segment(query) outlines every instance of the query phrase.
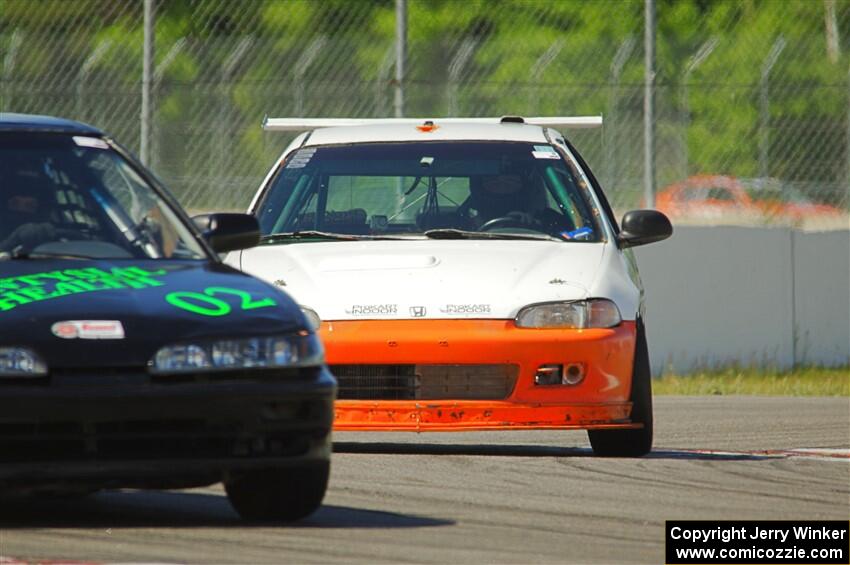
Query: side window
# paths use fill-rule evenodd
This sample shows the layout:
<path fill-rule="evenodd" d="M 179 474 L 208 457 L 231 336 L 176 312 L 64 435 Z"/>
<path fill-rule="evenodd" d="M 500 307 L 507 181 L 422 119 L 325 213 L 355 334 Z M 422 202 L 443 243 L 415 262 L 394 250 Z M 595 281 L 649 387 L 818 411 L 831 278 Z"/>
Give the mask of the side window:
<path fill-rule="evenodd" d="M 547 208 L 562 214 L 569 221 L 563 226 L 566 230 L 593 226 L 592 214 L 580 196 L 579 189 L 574 178 L 565 171 L 554 167 L 547 167 L 545 175 L 547 188 L 546 194 Z M 558 203 L 563 201 L 564 205 Z"/>
<path fill-rule="evenodd" d="M 459 207 L 469 197 L 470 191 L 470 181 L 469 177 L 449 177 L 445 178 L 437 178 L 437 188 L 441 206 L 446 206 Z"/>
<path fill-rule="evenodd" d="M 67 186 L 62 186 L 56 192 L 57 205 L 59 212 L 59 224 L 69 227 L 79 228 L 91 231 L 100 231 L 100 224 L 93 213 L 91 203 L 87 200 L 74 188 Z"/>
<path fill-rule="evenodd" d="M 579 189 L 583 196 L 582 200 L 587 202 L 594 203 L 594 196 L 598 201 L 601 211 L 591 204 L 590 216 L 594 219 L 590 222 L 595 225 L 604 214 L 615 234 L 619 233 L 620 229 L 618 222 L 610 203 L 602 188 L 600 183 L 581 155 L 571 143 L 558 132 L 554 130 L 549 130 L 554 133 L 555 142 L 561 149 L 567 157 L 566 164 L 573 176 L 577 179 L 581 179 L 583 175 L 587 177 L 589 183 L 580 182 Z"/>
<path fill-rule="evenodd" d="M 415 207 L 407 204 L 412 195 L 406 194 L 416 179 L 392 176 L 340 175 L 329 177 L 327 187 L 327 201 L 323 222 L 323 229 L 332 230 L 345 230 L 349 233 L 370 233 L 370 231 L 383 231 L 387 229 L 391 221 L 396 223 L 408 221 Z"/>
<path fill-rule="evenodd" d="M 315 229 L 315 214 L 318 200 L 315 188 L 316 182 L 316 177 L 315 173 L 305 174 L 285 169 L 281 169 L 271 188 L 267 192 L 263 200 L 259 203 L 258 210 L 260 226 L 263 233 L 279 233 L 284 231 L 305 230 Z"/>
<path fill-rule="evenodd" d="M 326 205 L 322 229 L 330 230 L 337 229 L 353 230 L 356 234 L 364 230 L 388 231 L 409 229 L 416 224 L 419 216 L 426 204 L 431 179 L 427 177 L 365 176 L 333 176 L 328 179 Z M 438 177 L 433 179 L 436 185 L 436 200 L 441 212 L 455 212 L 469 196 L 470 182 L 468 177 Z"/>
<path fill-rule="evenodd" d="M 43 169 L 45 176 L 52 182 L 55 201 L 50 204 L 55 207 L 54 215 L 58 226 L 67 228 L 80 229 L 90 232 L 97 232 L 101 230 L 101 225 L 97 217 L 97 212 L 95 204 L 81 192 L 82 187 L 72 179 L 62 162 L 47 157 L 43 163 Z"/>
<path fill-rule="evenodd" d="M 136 222 L 140 221 L 156 204 L 149 196 L 149 190 L 144 183 L 131 168 L 123 164 L 117 166 L 108 152 L 99 152 L 90 159 L 91 170 L 98 173 L 100 182 L 118 203 L 126 214 Z"/>
<path fill-rule="evenodd" d="M 681 190 L 679 199 L 684 202 L 697 202 L 706 199 L 708 196 L 703 190 L 692 187 L 689 187 Z"/>
<path fill-rule="evenodd" d="M 708 199 L 729 202 L 733 201 L 734 199 L 732 195 L 728 189 L 720 187 L 713 187 L 708 190 Z"/>
<path fill-rule="evenodd" d="M 369 176 L 331 176 L 328 181 L 328 197 L 326 211 L 341 211 L 359 209 L 378 215 L 388 215 L 397 209 L 401 194 L 399 194 L 397 177 Z"/>
<path fill-rule="evenodd" d="M 470 196 L 470 177 L 434 177 L 433 182 L 436 189 L 436 203 L 442 212 L 455 212 Z M 392 217 L 404 218 L 414 222 L 417 214 L 424 210 L 429 189 L 432 181 L 431 177 L 422 177 L 418 179 L 411 177 L 404 177 L 402 183 L 404 187 L 404 196 L 400 208 Z"/>
<path fill-rule="evenodd" d="M 171 257 L 187 251 L 185 244 L 191 237 L 171 210 L 165 203 L 156 199 L 145 182 L 131 166 L 108 151 L 98 151 L 89 157 L 89 170 L 97 175 L 104 192 L 92 188 L 91 193 L 101 207 L 119 229 L 126 233 L 140 232 L 155 241 L 161 253 L 166 257 Z"/>

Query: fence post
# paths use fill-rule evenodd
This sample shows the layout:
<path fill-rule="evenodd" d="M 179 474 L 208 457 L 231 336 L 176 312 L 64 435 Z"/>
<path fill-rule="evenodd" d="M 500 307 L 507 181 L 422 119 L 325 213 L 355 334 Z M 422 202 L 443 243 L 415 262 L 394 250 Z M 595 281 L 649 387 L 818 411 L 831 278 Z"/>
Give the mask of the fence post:
<path fill-rule="evenodd" d="M 407 5 L 406 0 L 396 0 L 396 49 L 395 82 L 395 97 L 394 101 L 395 117 L 404 117 L 404 94 L 403 85 L 405 65 L 407 36 Z"/>
<path fill-rule="evenodd" d="M 645 0 L 645 66 L 644 89 L 644 205 L 648 208 L 655 208 L 655 202 L 655 108 L 654 91 L 656 75 L 655 70 L 655 43 L 656 19 L 655 0 Z"/>
<path fill-rule="evenodd" d="M 478 39 L 465 39 L 452 60 L 449 66 L 448 72 L 449 78 L 448 83 L 449 87 L 448 116 L 452 117 L 457 116 L 459 112 L 457 98 L 457 91 L 461 73 L 468 62 L 471 58 L 478 44 Z"/>
<path fill-rule="evenodd" d="M 243 37 L 222 65 L 219 92 L 220 97 L 219 118 L 219 132 L 217 146 L 217 162 L 218 172 L 216 180 L 220 194 L 228 194 L 237 187 L 231 180 L 234 175 L 233 167 L 231 165 L 232 148 L 234 144 L 232 137 L 233 130 L 232 123 L 233 112 L 232 108 L 233 80 L 236 69 L 251 48 L 254 42 L 253 36 Z M 233 205 L 228 201 L 228 206 Z"/>
<path fill-rule="evenodd" d="M 759 126 L 759 178 L 766 179 L 769 175 L 769 123 L 770 119 L 769 112 L 769 74 L 786 45 L 784 37 L 780 35 L 775 42 L 762 65 L 760 83 Z"/>
<path fill-rule="evenodd" d="M 8 111 L 12 110 L 10 102 L 12 98 L 10 93 L 5 92 L 7 88 L 11 93 L 11 79 L 15 64 L 18 51 L 23 40 L 23 34 L 16 28 L 12 33 L 8 48 L 4 57 L 2 79 L 3 88 L 0 92 L 0 111 L 4 110 Z"/>
<path fill-rule="evenodd" d="M 171 65 L 185 45 L 187 40 L 184 36 L 177 40 L 155 68 L 153 73 L 151 89 L 152 96 L 156 97 L 160 94 L 159 89 L 167 68 Z M 150 166 L 155 170 L 159 170 L 161 161 L 160 157 L 161 147 L 161 143 L 160 139 L 162 134 L 160 127 L 155 127 L 151 133 L 150 160 Z"/>
<path fill-rule="evenodd" d="M 614 191 L 614 182 L 618 175 L 617 156 L 614 134 L 617 124 L 616 120 L 620 78 L 625 65 L 632 53 L 636 44 L 635 38 L 630 34 L 619 47 L 613 59 L 610 70 L 608 112 L 603 122 L 603 135 L 605 155 L 606 191 Z"/>
<path fill-rule="evenodd" d="M 394 47 L 390 47 L 387 51 L 378 69 L 375 90 L 375 108 L 374 113 L 375 117 L 385 117 L 389 113 L 385 111 L 386 105 L 386 100 L 385 91 L 389 83 L 389 75 L 394 63 L 395 51 Z"/>
<path fill-rule="evenodd" d="M 306 72 L 315 60 L 327 42 L 327 38 L 323 35 L 315 37 L 301 55 L 294 66 L 295 86 L 296 90 L 295 97 L 295 110 L 294 115 L 300 117 L 304 117 L 305 81 Z"/>
<path fill-rule="evenodd" d="M 112 43 L 112 39 L 106 39 L 98 45 L 86 59 L 81 66 L 76 79 L 75 119 L 82 120 L 87 119 L 83 115 L 83 108 L 84 88 L 89 76 L 90 72 L 110 47 Z"/>
<path fill-rule="evenodd" d="M 529 104 L 527 108 L 528 115 L 540 115 L 545 111 L 539 105 L 540 95 L 540 80 L 546 68 L 555 60 L 562 50 L 566 41 L 562 38 L 557 38 L 535 62 L 532 66 L 530 72 L 530 79 L 532 94 L 529 98 Z"/>
<path fill-rule="evenodd" d="M 829 60 L 833 64 L 838 62 L 840 55 L 840 37 L 836 14 L 836 0 L 824 0 L 825 18 L 825 31 L 827 43 L 827 52 Z"/>
<path fill-rule="evenodd" d="M 683 116 L 682 116 L 684 136 L 684 142 L 682 146 L 684 154 L 683 158 L 684 164 L 683 178 L 688 176 L 689 172 L 689 153 L 688 132 L 691 120 L 691 114 L 689 102 L 689 82 L 692 74 L 710 55 L 716 47 L 719 41 L 716 37 L 712 37 L 704 43 L 688 61 L 685 70 L 682 81 L 682 98 L 681 103 Z"/>
<path fill-rule="evenodd" d="M 152 107 L 151 92 L 153 68 L 155 29 L 154 0 L 144 0 L 144 32 L 142 89 L 140 147 L 140 158 L 143 164 L 149 165 L 149 150 L 151 126 L 151 121 L 153 112 Z"/>

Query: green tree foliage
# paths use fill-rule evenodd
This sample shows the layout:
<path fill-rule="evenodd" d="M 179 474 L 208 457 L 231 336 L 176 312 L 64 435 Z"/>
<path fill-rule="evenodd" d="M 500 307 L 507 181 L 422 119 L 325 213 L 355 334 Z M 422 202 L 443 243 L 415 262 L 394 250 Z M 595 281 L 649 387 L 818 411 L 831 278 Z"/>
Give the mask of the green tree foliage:
<path fill-rule="evenodd" d="M 660 143 L 675 149 L 659 152 L 660 176 L 668 181 L 697 172 L 760 176 L 760 140 L 768 139 L 769 176 L 836 183 L 846 177 L 846 137 L 850 0 L 834 0 L 839 57 L 827 54 L 828 0 L 657 0 L 657 54 Z M 395 9 L 394 0 L 158 0 L 156 14 L 156 120 L 162 130 L 177 129 L 181 134 L 162 141 L 158 152 L 176 168 L 190 157 L 202 167 L 226 172 L 231 163 L 246 163 L 251 175 L 261 174 L 274 150 L 257 126 L 263 115 L 392 116 Z M 409 116 L 600 113 L 611 118 L 617 141 L 632 140 L 613 176 L 638 177 L 643 73 L 643 0 L 408 0 L 408 55 L 405 82 L 405 110 Z M 47 96 L 34 108 L 71 116 L 91 92 L 110 95 L 96 85 L 111 85 L 112 92 L 134 93 L 141 79 L 142 3 L 105 0 L 0 0 L 0 108 L 13 109 L 35 95 L 23 85 L 58 85 L 89 81 L 72 96 Z M 765 62 L 778 40 L 786 44 L 764 82 Z M 590 155 L 598 169 L 613 155 L 600 147 Z M 709 55 L 695 64 L 694 55 L 709 41 L 717 43 Z M 759 109 L 764 88 L 770 89 L 767 121 Z M 117 112 L 104 111 L 80 118 L 118 120 Z M 617 54 L 628 54 L 619 70 L 612 65 Z M 211 122 L 222 127 L 210 134 Z M 598 135 L 586 143 L 600 145 Z M 847 198 L 837 191 L 836 202 Z"/>

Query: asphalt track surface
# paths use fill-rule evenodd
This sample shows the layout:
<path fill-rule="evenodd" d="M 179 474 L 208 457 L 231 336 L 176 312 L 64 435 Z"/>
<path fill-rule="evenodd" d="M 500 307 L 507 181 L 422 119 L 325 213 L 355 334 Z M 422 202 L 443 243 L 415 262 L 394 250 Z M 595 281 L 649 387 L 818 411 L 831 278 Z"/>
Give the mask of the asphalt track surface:
<path fill-rule="evenodd" d="M 656 451 L 640 460 L 593 458 L 583 432 L 505 432 L 442 434 L 337 434 L 331 484 L 323 508 L 297 525 L 246 525 L 231 510 L 220 486 L 177 492 L 107 492 L 77 501 L 46 501 L 0 508 L 0 563 L 15 559 L 111 562 L 206 563 L 406 562 L 517 563 L 542 562 L 663 563 L 665 519 L 850 519 L 850 401 L 846 398 L 765 398 L 761 397 L 656 397 Z M 834 448 L 811 453 L 791 449 Z"/>

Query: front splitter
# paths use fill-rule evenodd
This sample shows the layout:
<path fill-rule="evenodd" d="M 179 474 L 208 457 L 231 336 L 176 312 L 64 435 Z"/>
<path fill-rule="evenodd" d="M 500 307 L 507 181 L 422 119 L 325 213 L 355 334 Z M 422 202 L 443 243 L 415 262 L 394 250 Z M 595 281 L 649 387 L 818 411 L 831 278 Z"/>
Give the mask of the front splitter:
<path fill-rule="evenodd" d="M 642 429 L 643 424 L 630 422 L 631 403 L 568 404 L 554 405 L 550 404 L 483 401 L 372 401 L 338 400 L 335 406 L 334 429 L 340 431 L 465 431 L 531 429 Z"/>

